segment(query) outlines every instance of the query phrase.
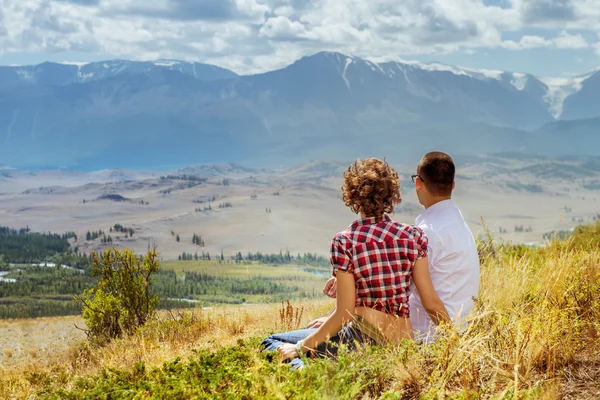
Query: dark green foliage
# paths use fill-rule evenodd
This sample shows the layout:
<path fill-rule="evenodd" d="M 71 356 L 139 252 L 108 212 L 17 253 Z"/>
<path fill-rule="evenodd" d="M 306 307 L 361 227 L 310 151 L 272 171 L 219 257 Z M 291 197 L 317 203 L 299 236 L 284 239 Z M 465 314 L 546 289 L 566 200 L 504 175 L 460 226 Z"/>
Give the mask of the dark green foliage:
<path fill-rule="evenodd" d="M 159 270 L 159 263 L 156 250 L 149 250 L 146 256 L 142 258 L 137 256 L 130 250 L 126 249 L 122 251 L 113 248 L 105 252 L 101 260 L 94 251 L 93 260 L 92 276 L 100 279 L 96 286 L 83 292 L 77 299 L 83 305 L 83 315 L 87 328 L 86 333 L 92 342 L 102 344 L 110 340 L 132 332 L 138 327 L 143 326 L 153 314 L 158 302 L 158 297 L 152 293 L 150 276 Z"/>
<path fill-rule="evenodd" d="M 388 392 L 396 377 L 396 370 L 388 365 L 382 356 L 387 349 L 377 347 L 367 348 L 358 353 L 341 352 L 337 360 L 321 359 L 311 361 L 311 367 L 292 372 L 288 365 L 269 361 L 271 354 L 258 353 L 259 338 L 249 340 L 238 341 L 238 345 L 213 352 L 209 350 L 200 350 L 187 360 L 178 358 L 155 368 L 148 368 L 141 362 L 129 370 L 106 370 L 97 376 L 79 378 L 70 392 L 63 389 L 44 389 L 38 392 L 39 397 L 57 399 L 118 399 L 153 398 L 160 399 L 215 398 L 236 399 L 281 398 L 313 399 L 328 398 L 353 399 L 358 398 L 403 398 L 410 394 L 408 391 Z M 399 361 L 405 363 L 412 351 L 413 344 L 407 343 L 397 350 Z M 28 378 L 48 387 L 49 383 L 43 383 L 55 377 L 33 375 Z"/>
<path fill-rule="evenodd" d="M 224 203 L 219 204 L 219 208 L 223 209 L 224 208 L 231 208 L 233 207 L 232 203 L 228 202 L 224 202 Z"/>
<path fill-rule="evenodd" d="M 204 183 L 208 181 L 208 180 L 209 179 L 196 176 L 183 174 L 184 175 L 173 175 L 161 176 L 160 179 L 164 181 L 165 180 L 179 180 L 195 182 Z"/>
<path fill-rule="evenodd" d="M 268 279 L 259 276 L 248 279 L 217 276 L 202 272 L 187 272 L 180 277 L 173 271 L 158 271 L 154 284 L 154 291 L 163 297 L 176 299 L 187 298 L 206 300 L 206 296 L 219 296 L 223 298 L 236 299 L 233 303 L 242 303 L 241 299 L 248 295 L 261 295 L 265 296 L 282 295 L 293 297 L 301 290 L 298 286 L 283 283 L 277 278 Z M 303 276 L 297 276 L 298 281 L 310 279 Z M 294 279 L 287 276 L 286 280 L 290 281 Z"/>
<path fill-rule="evenodd" d="M 194 254 L 190 253 L 183 252 L 182 254 L 178 256 L 178 260 L 182 261 L 203 260 L 211 260 L 211 258 L 210 253 L 202 251 L 201 254 L 195 253 Z"/>
<path fill-rule="evenodd" d="M 109 235 L 104 235 L 101 239 L 101 243 L 103 244 L 112 243 L 113 241 L 112 237 Z"/>
<path fill-rule="evenodd" d="M 514 227 L 514 232 L 520 232 L 518 233 L 528 232 L 532 232 L 533 230 L 531 226 L 527 227 L 527 228 L 522 225 L 519 225 Z"/>
<path fill-rule="evenodd" d="M 54 295 L 50 296 L 22 297 L 10 297 L 0 298 L 0 319 L 31 318 L 57 316 L 76 315 L 81 313 L 81 306 L 73 301 L 73 295 L 66 295 L 59 296 Z"/>
<path fill-rule="evenodd" d="M 129 227 L 126 227 L 122 225 L 117 223 L 111 229 L 111 233 L 112 231 L 124 233 L 130 237 L 132 237 L 134 234 L 134 229 Z"/>
<path fill-rule="evenodd" d="M 108 200 L 118 202 L 126 202 L 131 200 L 118 194 L 106 194 L 99 197 L 98 196 L 98 200 Z"/>
<path fill-rule="evenodd" d="M 202 204 L 216 201 L 216 196 L 212 195 L 214 196 L 202 196 L 198 199 L 193 200 L 193 203 L 198 204 Z"/>
<path fill-rule="evenodd" d="M 556 231 L 548 232 L 544 233 L 543 237 L 545 241 L 546 240 L 551 241 L 556 239 L 561 240 L 567 239 L 567 238 L 571 236 L 573 232 L 571 231 L 562 230 L 558 230 Z"/>
<path fill-rule="evenodd" d="M 205 247 L 205 243 L 201 236 L 194 233 L 194 235 L 193 233 L 192 243 L 201 247 Z M 198 259 L 196 255 L 196 260 Z"/>
<path fill-rule="evenodd" d="M 60 253 L 66 252 L 70 247 L 68 240 L 72 238 L 77 239 L 75 233 L 71 232 L 63 234 L 41 233 L 31 233 L 28 227 L 17 230 L 2 226 L 0 229 L 0 254 L 4 254 L 6 261 L 13 263 L 26 263 L 39 262 L 50 256 Z"/>
<path fill-rule="evenodd" d="M 237 263 L 243 261 L 258 262 L 264 264 L 275 264 L 279 265 L 290 264 L 300 265 L 323 266 L 330 266 L 330 262 L 328 258 L 321 256 L 317 254 L 305 253 L 302 255 L 299 254 L 296 256 L 291 255 L 289 251 L 285 253 L 281 252 L 277 254 L 264 254 L 260 252 L 254 253 L 249 253 L 245 256 L 238 252 L 234 257 Z"/>
<path fill-rule="evenodd" d="M 91 231 L 93 232 L 88 231 L 86 234 L 86 239 L 87 241 L 91 241 L 95 240 L 100 237 L 104 237 L 106 236 L 104 232 L 101 230 L 97 230 L 99 231 Z"/>
<path fill-rule="evenodd" d="M 28 266 L 19 271 L 13 270 L 11 277 L 16 279 L 17 283 L 5 282 L 0 282 L 0 319 L 13 318 L 27 318 L 77 314 L 81 312 L 81 307 L 73 301 L 73 295 L 93 286 L 93 281 L 89 275 L 89 260 L 85 257 L 79 257 L 71 254 L 60 257 L 56 260 L 58 265 L 68 264 L 86 269 L 73 269 L 58 267 Z"/>

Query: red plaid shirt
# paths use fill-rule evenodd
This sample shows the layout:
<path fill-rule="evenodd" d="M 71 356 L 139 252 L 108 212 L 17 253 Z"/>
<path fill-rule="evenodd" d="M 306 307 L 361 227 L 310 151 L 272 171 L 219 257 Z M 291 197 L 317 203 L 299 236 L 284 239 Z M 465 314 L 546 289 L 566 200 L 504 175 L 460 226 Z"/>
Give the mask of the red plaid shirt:
<path fill-rule="evenodd" d="M 403 317 L 409 317 L 409 311 L 408 300 L 413 268 L 416 260 L 427 256 L 428 239 L 420 228 L 392 221 L 385 213 L 381 221 L 377 222 L 375 218 L 368 218 L 355 221 L 348 229 L 335 235 L 332 241 L 330 256 L 334 277 L 338 271 L 354 274 L 356 293 L 356 306 L 369 307 L 386 313 Z"/>

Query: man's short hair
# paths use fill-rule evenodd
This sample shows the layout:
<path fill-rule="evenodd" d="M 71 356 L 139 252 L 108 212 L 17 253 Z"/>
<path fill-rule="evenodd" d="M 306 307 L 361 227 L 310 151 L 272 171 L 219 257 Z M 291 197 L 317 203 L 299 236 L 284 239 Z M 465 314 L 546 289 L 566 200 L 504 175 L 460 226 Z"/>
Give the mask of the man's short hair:
<path fill-rule="evenodd" d="M 442 152 L 430 152 L 423 156 L 418 165 L 417 171 L 425 186 L 430 193 L 435 196 L 450 196 L 453 189 L 453 185 L 455 176 L 455 165 L 453 159 L 448 155 Z"/>

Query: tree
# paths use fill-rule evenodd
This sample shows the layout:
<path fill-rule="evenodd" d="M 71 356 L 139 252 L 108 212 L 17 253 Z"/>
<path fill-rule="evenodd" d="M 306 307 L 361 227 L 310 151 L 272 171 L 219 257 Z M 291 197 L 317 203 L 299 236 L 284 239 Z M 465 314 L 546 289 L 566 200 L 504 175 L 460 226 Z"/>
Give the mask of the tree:
<path fill-rule="evenodd" d="M 2 254 L 0 254 L 0 271 L 3 271 L 8 270 L 9 266 L 5 259 L 5 256 Z"/>
<path fill-rule="evenodd" d="M 150 294 L 151 275 L 159 270 L 158 254 L 155 249 L 149 250 L 145 257 L 139 257 L 131 250 L 125 248 L 122 252 L 112 247 L 100 257 L 93 251 L 93 265 L 91 273 L 93 277 L 99 278 L 97 286 L 84 291 L 82 295 L 74 298 L 83 305 L 83 317 L 87 327 L 86 334 L 93 343 L 101 345 L 111 340 L 133 332 L 136 328 L 144 325 L 148 319 L 153 316 L 158 302 L 158 296 Z"/>
<path fill-rule="evenodd" d="M 178 233 L 176 236 L 176 241 L 179 242 L 180 242 L 180 237 Z"/>

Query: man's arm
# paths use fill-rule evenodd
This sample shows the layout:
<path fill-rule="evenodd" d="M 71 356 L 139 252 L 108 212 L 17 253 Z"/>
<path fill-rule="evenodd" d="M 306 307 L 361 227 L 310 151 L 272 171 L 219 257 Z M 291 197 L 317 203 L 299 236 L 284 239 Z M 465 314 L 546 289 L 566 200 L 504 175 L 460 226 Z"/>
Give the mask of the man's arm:
<path fill-rule="evenodd" d="M 430 276 L 428 264 L 428 258 L 424 257 L 416 261 L 413 270 L 413 279 L 421 300 L 421 302 L 427 313 L 434 323 L 438 325 L 443 322 L 451 323 L 451 320 L 445 307 L 435 290 Z"/>

